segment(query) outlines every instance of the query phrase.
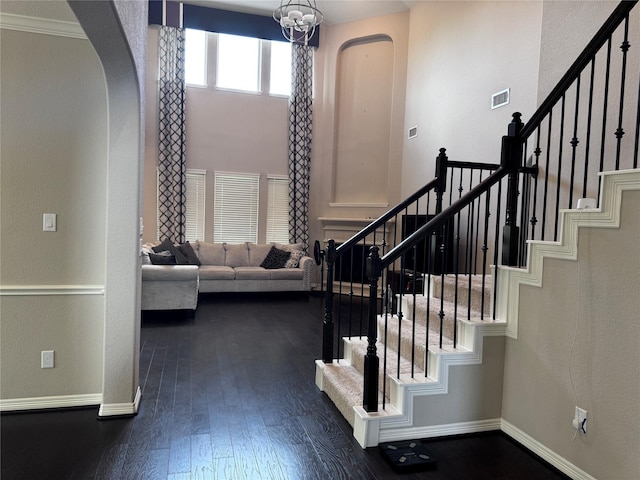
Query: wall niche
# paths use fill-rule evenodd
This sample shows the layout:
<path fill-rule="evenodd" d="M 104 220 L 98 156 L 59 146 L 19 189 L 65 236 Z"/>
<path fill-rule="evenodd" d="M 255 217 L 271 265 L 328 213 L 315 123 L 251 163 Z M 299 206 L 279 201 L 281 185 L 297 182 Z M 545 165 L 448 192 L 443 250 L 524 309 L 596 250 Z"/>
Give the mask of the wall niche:
<path fill-rule="evenodd" d="M 394 54 L 393 40 L 385 35 L 358 39 L 345 43 L 338 53 L 336 76 L 335 142 L 333 190 L 333 206 L 387 206 L 389 201 L 388 182 L 391 132 Z"/>

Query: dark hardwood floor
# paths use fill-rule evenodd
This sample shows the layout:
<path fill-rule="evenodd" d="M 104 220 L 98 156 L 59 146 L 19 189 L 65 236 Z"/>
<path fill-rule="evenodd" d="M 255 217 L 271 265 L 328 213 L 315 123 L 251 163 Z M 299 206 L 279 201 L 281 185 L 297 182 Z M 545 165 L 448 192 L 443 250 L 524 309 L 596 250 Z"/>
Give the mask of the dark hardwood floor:
<path fill-rule="evenodd" d="M 140 384 L 144 392 L 139 414 L 134 418 L 97 421 L 97 408 L 1 415 L 1 480 L 28 479 L 214 479 L 364 479 L 486 479 L 533 480 L 566 478 L 500 433 L 495 433 L 427 441 L 428 448 L 437 459 L 437 468 L 426 472 L 397 475 L 383 459 L 377 448 L 362 450 L 353 437 L 350 427 L 327 398 L 314 384 L 314 362 L 321 350 L 321 303 L 318 297 L 274 295 L 202 295 L 194 319 L 177 313 L 144 315 L 141 336 Z"/>

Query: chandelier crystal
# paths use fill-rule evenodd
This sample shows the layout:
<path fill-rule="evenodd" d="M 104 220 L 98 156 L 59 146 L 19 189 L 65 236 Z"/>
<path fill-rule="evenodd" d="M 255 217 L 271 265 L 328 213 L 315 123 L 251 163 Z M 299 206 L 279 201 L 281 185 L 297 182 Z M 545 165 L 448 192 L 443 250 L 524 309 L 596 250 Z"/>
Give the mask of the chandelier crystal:
<path fill-rule="evenodd" d="M 323 15 L 317 8 L 315 0 L 281 0 L 280 7 L 275 10 L 273 14 L 274 20 L 280 24 L 282 31 L 284 37 L 291 42 L 300 43 L 307 45 L 309 40 L 313 35 L 317 26 L 323 21 Z"/>

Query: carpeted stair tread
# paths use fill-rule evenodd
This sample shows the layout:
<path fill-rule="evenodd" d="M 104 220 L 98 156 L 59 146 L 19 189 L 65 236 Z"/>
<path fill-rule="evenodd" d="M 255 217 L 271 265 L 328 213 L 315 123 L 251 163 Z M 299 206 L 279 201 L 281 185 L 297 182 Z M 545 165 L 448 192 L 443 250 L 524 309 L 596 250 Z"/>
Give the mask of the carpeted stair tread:
<path fill-rule="evenodd" d="M 492 279 L 490 275 L 471 275 L 444 275 L 444 289 L 442 286 L 443 276 L 432 276 L 430 280 L 431 282 L 431 292 L 434 298 L 440 299 L 441 297 L 448 302 L 455 303 L 456 299 L 456 291 L 455 286 L 458 285 L 457 298 L 457 302 L 460 307 L 470 308 L 472 311 L 481 312 L 483 305 L 485 314 L 489 314 L 491 301 Z M 469 296 L 472 298 L 469 306 Z"/>
<path fill-rule="evenodd" d="M 358 341 L 354 341 L 352 346 L 353 358 L 353 366 L 357 368 L 360 372 L 364 372 L 364 359 L 368 345 L 366 339 L 361 340 L 359 338 Z M 397 367 L 398 353 L 394 348 L 387 347 L 386 354 L 388 369 L 388 373 L 397 373 Z M 400 370 L 401 374 L 411 374 L 411 361 L 403 356 L 400 356 Z M 380 360 L 381 367 L 383 363 L 383 357 L 385 348 L 383 342 L 379 342 L 376 344 L 377 350 L 377 354 Z M 389 369 L 389 365 L 393 365 L 393 369 Z M 419 370 L 414 368 L 414 372 Z"/>
<path fill-rule="evenodd" d="M 354 367 L 345 363 L 334 363 L 332 364 L 325 364 L 323 372 L 324 380 L 323 389 L 344 417 L 353 427 L 355 419 L 355 415 L 353 409 L 354 405 L 361 405 L 363 400 L 363 375 Z"/>
<path fill-rule="evenodd" d="M 414 323 L 410 320 L 404 319 L 400 320 L 396 315 L 383 316 L 378 317 L 378 335 L 380 339 L 396 352 L 399 350 L 404 358 L 410 358 L 413 341 L 415 337 L 414 357 L 416 366 L 424 372 L 425 367 L 425 353 L 427 348 L 425 344 L 426 334 L 426 326 L 420 323 Z M 429 333 L 428 345 L 431 350 L 438 350 L 440 347 L 440 333 L 432 330 Z M 453 343 L 452 339 L 447 337 L 443 337 L 442 342 L 443 349 L 452 349 Z M 400 348 L 398 348 L 398 340 L 399 336 L 401 337 Z M 386 323 L 386 339 L 385 336 L 385 321 Z"/>

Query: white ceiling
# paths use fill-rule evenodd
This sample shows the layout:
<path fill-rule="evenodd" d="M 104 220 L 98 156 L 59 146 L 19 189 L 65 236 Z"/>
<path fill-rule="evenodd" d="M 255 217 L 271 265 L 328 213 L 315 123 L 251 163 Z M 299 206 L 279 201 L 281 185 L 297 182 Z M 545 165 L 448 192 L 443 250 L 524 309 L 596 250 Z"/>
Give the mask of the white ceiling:
<path fill-rule="evenodd" d="M 316 0 L 317 8 L 323 13 L 325 24 L 338 24 L 407 10 L 420 0 Z M 189 3 L 227 10 L 266 15 L 271 15 L 274 10 L 280 6 L 280 0 L 186 0 L 185 3 Z"/>

